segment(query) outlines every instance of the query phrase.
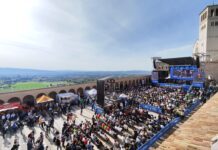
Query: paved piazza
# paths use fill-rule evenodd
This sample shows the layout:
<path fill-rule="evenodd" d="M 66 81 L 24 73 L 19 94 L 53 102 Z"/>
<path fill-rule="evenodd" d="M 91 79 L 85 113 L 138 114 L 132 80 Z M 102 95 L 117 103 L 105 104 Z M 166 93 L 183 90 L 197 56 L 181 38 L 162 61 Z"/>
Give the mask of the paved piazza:
<path fill-rule="evenodd" d="M 0 136 L 0 150 L 9 150 L 12 148 L 14 140 L 16 137 L 19 141 L 20 146 L 19 149 L 22 150 L 26 150 L 27 148 L 27 143 L 26 145 L 27 139 L 27 135 L 33 130 L 35 130 L 35 136 L 36 140 L 38 138 L 41 131 L 43 131 L 40 127 L 36 126 L 35 127 L 31 129 L 26 126 L 24 126 L 22 133 L 21 133 L 19 129 L 18 132 L 12 136 L 11 136 L 8 134 L 7 134 L 5 139 L 2 138 L 2 136 Z M 77 116 L 76 119 L 76 124 L 82 121 L 85 121 L 85 119 L 91 121 L 91 118 L 94 113 L 91 109 L 90 107 L 85 107 L 87 108 L 83 110 L 83 114 L 81 117 L 79 107 L 75 106 L 74 112 L 73 110 L 72 112 Z M 56 118 L 55 119 L 54 126 L 57 130 L 61 131 L 63 124 L 64 121 L 66 121 L 66 116 L 62 115 L 62 117 Z M 45 146 L 49 146 L 49 150 L 53 150 L 57 149 L 53 142 L 52 143 L 53 136 L 51 133 L 49 138 L 48 140 L 45 136 L 44 141 Z M 95 146 L 94 149 L 97 149 Z M 62 149 L 64 149 L 63 147 Z"/>
<path fill-rule="evenodd" d="M 205 104 L 196 111 L 192 116 L 179 125 L 177 129 L 172 133 L 167 136 L 166 138 L 161 141 L 158 141 L 152 149 L 167 150 L 207 150 L 211 149 L 211 139 L 216 136 L 217 133 L 218 135 L 218 93 L 217 93 Z M 217 149 L 218 147 L 217 147 L 213 149 Z"/>

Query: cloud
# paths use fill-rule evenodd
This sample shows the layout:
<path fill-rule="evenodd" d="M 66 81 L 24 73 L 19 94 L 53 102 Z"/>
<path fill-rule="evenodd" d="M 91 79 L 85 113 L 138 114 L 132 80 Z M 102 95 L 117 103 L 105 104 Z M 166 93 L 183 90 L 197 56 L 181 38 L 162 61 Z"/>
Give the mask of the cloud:
<path fill-rule="evenodd" d="M 179 13 L 178 8 L 164 3 L 163 8 L 158 6 L 159 13 L 152 7 L 157 5 L 160 1 L 145 2 L 145 1 L 138 3 L 134 1 L 128 0 L 124 2 L 120 2 L 113 0 L 109 1 L 69 0 L 62 1 L 56 0 L 20 0 L 19 2 L 15 0 L 9 0 L 6 2 L 0 0 L 0 17 L 1 21 L 0 28 L 0 58 L 1 60 L 0 67 L 17 67 L 56 70 L 58 69 L 69 70 L 137 70 L 139 69 L 148 70 L 152 69 L 151 57 L 156 55 L 164 57 L 176 57 L 186 55 L 191 55 L 192 49 L 190 43 L 193 41 L 184 39 L 185 35 L 181 34 L 182 32 L 176 23 L 180 22 L 174 18 L 170 20 L 173 16 L 172 11 Z M 179 2 L 182 6 L 187 3 Z M 163 21 L 167 19 L 167 24 Z M 188 26 L 187 31 L 191 30 Z"/>
<path fill-rule="evenodd" d="M 191 56 L 192 54 L 193 45 L 192 44 L 188 44 L 188 45 L 181 46 L 179 47 L 171 48 L 167 49 L 159 50 L 153 54 L 155 55 L 153 56 L 157 56 L 165 58 L 181 57 L 186 56 Z"/>

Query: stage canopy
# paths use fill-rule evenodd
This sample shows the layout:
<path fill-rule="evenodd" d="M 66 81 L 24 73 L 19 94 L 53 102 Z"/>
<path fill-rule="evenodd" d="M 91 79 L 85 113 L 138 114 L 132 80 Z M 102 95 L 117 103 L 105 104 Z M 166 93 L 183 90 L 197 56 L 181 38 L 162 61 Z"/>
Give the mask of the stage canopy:
<path fill-rule="evenodd" d="M 188 65 L 196 65 L 196 62 L 194 58 L 192 57 L 180 57 L 178 58 L 173 58 L 159 59 L 158 60 L 165 63 L 169 65 L 178 65 L 176 66 L 181 65 L 179 66 Z"/>
<path fill-rule="evenodd" d="M 0 106 L 0 112 L 6 111 L 9 110 L 17 109 L 21 107 L 20 102 L 16 102 L 12 103 L 9 103 L 1 105 Z"/>
<path fill-rule="evenodd" d="M 38 104 L 48 102 L 53 101 L 55 100 L 47 96 L 43 95 L 42 96 L 36 99 L 36 103 Z"/>

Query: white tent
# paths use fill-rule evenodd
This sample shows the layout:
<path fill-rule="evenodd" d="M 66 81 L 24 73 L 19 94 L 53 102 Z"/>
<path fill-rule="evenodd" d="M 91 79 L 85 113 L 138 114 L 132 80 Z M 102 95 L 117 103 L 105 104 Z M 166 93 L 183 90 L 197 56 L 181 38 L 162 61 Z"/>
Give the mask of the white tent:
<path fill-rule="evenodd" d="M 97 90 L 95 89 L 90 89 L 92 90 L 88 90 L 87 93 L 89 96 L 96 96 L 97 94 Z"/>
<path fill-rule="evenodd" d="M 128 95 L 124 94 L 120 94 L 119 98 L 128 98 Z"/>
<path fill-rule="evenodd" d="M 59 102 L 64 103 L 77 102 L 79 98 L 79 96 L 73 93 L 62 93 L 57 95 L 59 100 Z"/>

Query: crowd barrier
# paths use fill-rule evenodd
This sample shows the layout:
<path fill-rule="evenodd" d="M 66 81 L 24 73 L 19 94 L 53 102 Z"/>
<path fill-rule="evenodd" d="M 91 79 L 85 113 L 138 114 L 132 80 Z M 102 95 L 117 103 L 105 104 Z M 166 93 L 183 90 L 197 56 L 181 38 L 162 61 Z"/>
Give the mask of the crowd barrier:
<path fill-rule="evenodd" d="M 139 107 L 156 113 L 162 114 L 162 109 L 158 107 L 153 106 L 148 104 L 140 104 Z"/>
<path fill-rule="evenodd" d="M 197 106 L 200 106 L 198 105 L 202 102 L 199 100 L 195 100 L 197 101 L 193 102 L 191 106 L 184 111 L 184 116 L 186 116 L 190 114 Z"/>
<path fill-rule="evenodd" d="M 158 140 L 167 132 L 175 126 L 176 124 L 180 122 L 181 118 L 179 117 L 176 118 L 170 122 L 156 134 L 148 141 L 143 145 L 137 149 L 140 150 L 148 150 L 149 148 L 150 147 Z"/>
<path fill-rule="evenodd" d="M 192 85 L 193 87 L 204 88 L 204 82 L 193 82 Z"/>

